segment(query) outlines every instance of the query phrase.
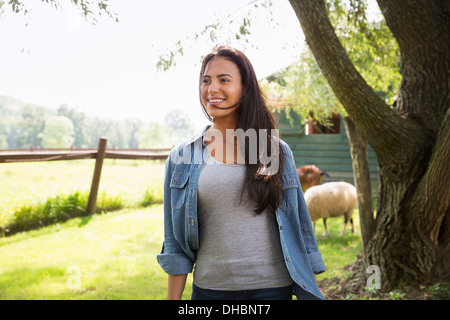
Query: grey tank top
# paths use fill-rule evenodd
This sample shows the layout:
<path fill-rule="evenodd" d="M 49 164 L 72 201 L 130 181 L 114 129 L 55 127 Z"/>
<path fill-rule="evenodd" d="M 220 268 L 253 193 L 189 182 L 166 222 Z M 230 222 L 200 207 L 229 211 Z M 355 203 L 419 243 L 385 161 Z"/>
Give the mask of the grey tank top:
<path fill-rule="evenodd" d="M 248 198 L 247 194 L 244 190 L 241 203 L 241 197 L 246 169 L 245 165 L 231 165 L 218 162 L 210 156 L 203 168 L 198 181 L 198 200 L 199 244 L 194 272 L 194 282 L 196 286 L 206 289 L 231 291 L 232 290 L 248 290 L 281 287 L 290 285 L 292 280 L 284 262 L 276 219 L 272 214 L 264 212 L 260 215 L 254 214 L 254 207 Z"/>

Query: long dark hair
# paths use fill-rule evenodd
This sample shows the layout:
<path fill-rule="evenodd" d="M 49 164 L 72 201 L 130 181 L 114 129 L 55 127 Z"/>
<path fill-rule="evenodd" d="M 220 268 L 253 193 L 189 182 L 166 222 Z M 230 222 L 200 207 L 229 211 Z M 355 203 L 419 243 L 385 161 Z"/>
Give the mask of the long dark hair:
<path fill-rule="evenodd" d="M 228 59 L 236 64 L 240 72 L 242 83 L 243 96 L 237 111 L 238 113 L 238 129 L 242 129 L 245 133 L 248 129 L 254 129 L 258 134 L 260 129 L 267 129 L 266 139 L 267 153 L 271 155 L 278 150 L 278 170 L 272 174 L 262 174 L 266 168 L 266 164 L 262 163 L 260 158 L 261 150 L 258 150 L 258 158 L 256 164 L 250 163 L 249 158 L 250 154 L 249 149 L 249 143 L 245 143 L 245 152 L 246 176 L 244 182 L 244 189 L 246 186 L 250 199 L 256 203 L 255 212 L 260 215 L 266 209 L 273 214 L 283 201 L 284 193 L 282 176 L 284 165 L 284 155 L 278 139 L 274 141 L 271 129 L 277 129 L 276 121 L 260 88 L 258 82 L 255 72 L 251 63 L 247 57 L 240 51 L 234 48 L 226 46 L 219 46 L 216 51 L 205 56 L 203 60 L 200 73 L 199 90 L 201 90 L 202 80 L 207 65 L 210 60 L 216 57 L 222 57 Z M 203 104 L 202 105 L 203 111 L 209 120 L 212 121 Z M 274 150 L 271 147 L 273 142 L 277 143 L 279 147 Z M 257 133 L 258 146 L 261 145 L 260 137 Z M 242 140 L 240 145 L 243 145 Z"/>

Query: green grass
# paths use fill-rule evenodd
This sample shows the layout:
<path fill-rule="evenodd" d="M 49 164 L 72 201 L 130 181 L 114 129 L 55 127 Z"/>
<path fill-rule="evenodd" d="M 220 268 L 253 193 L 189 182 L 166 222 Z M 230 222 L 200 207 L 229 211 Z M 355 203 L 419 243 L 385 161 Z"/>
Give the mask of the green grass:
<path fill-rule="evenodd" d="M 26 229 L 34 229 L 50 223 L 57 223 L 37 230 L 21 233 L 0 239 L 0 299 L 138 299 L 142 298 L 157 299 L 165 296 L 165 289 L 153 291 L 152 286 L 156 283 L 166 282 L 154 256 L 161 250 L 162 236 L 162 209 L 158 206 L 147 209 L 142 208 L 162 201 L 162 190 L 164 171 L 164 161 L 111 160 L 107 158 L 103 166 L 97 206 L 99 212 L 124 208 L 133 208 L 97 216 L 86 216 L 85 209 L 95 162 L 89 160 L 29 163 L 1 164 L 0 169 L 0 229 L 9 226 Z M 72 266 L 79 266 L 82 274 L 82 290 L 67 290 Z M 71 215 L 80 216 L 65 222 Z M 119 284 L 127 288 L 118 291 Z M 159 273 L 159 282 L 153 278 Z M 136 287 L 131 293 L 128 286 Z"/>
<path fill-rule="evenodd" d="M 155 256 L 160 252 L 163 235 L 163 208 L 160 203 L 143 209 L 127 209 L 111 213 L 71 219 L 66 222 L 0 239 L 0 257 L 8 257 L 2 259 L 0 270 L 0 299 L 146 299 L 157 300 L 166 298 L 167 276 L 157 263 Z M 328 271 L 318 276 L 318 280 L 342 275 L 342 266 L 352 262 L 359 252 L 358 235 L 354 235 L 349 232 L 342 237 L 338 235 L 341 229 L 341 219 L 328 219 L 329 234 L 327 238 L 317 235 L 320 248 Z M 191 291 L 192 275 L 189 275 L 183 299 L 190 299 Z M 72 269 L 80 271 L 80 290 L 71 289 L 75 283 L 76 275 Z M 320 225 L 316 224 L 317 234 L 321 234 Z"/>
<path fill-rule="evenodd" d="M 30 300 L 34 299 L 83 300 L 133 300 L 141 299 L 160 300 L 165 299 L 167 286 L 167 276 L 157 263 L 155 256 L 160 252 L 163 235 L 163 205 L 157 204 L 147 208 L 135 209 L 126 209 L 106 214 L 75 218 L 66 222 L 0 239 L 0 300 Z M 342 225 L 342 219 L 328 219 L 329 235 L 326 239 L 321 235 L 320 224 L 317 224 L 316 236 L 328 271 L 317 276 L 319 284 L 323 285 L 329 278 L 345 278 L 347 272 L 342 268 L 354 260 L 360 249 L 359 236 L 348 232 L 343 237 L 339 236 Z M 427 296 L 416 295 L 410 298 L 448 299 L 449 283 L 442 283 L 424 289 Z M 368 292 L 365 296 L 349 295 L 333 298 L 344 299 L 405 299 L 405 293 L 394 291 L 381 297 Z M 190 299 L 192 278 L 190 273 L 182 299 Z M 77 275 L 73 270 L 79 270 L 79 288 L 75 288 Z"/>
<path fill-rule="evenodd" d="M 74 191 L 89 192 L 94 168 L 94 160 L 75 160 L 71 161 L 39 162 L 33 163 L 9 163 L 0 165 L 0 214 L 10 211 L 25 204 L 36 204 L 56 195 L 73 193 Z M 139 205 L 146 189 L 155 186 L 162 186 L 164 175 L 164 161 L 146 161 L 105 159 L 102 171 L 99 192 L 103 192 L 111 196 L 120 195 L 124 202 L 131 206 Z"/>
<path fill-rule="evenodd" d="M 154 202 L 161 201 L 164 170 L 164 162 L 117 160 L 106 159 L 104 164 L 98 201 L 100 207 L 111 199 L 116 200 L 124 209 L 106 214 L 78 217 L 38 229 L 0 238 L 0 299 L 148 299 L 157 300 L 166 298 L 167 276 L 159 266 L 155 257 L 160 251 L 163 238 L 163 206 Z M 40 212 L 38 208 L 53 207 L 57 210 L 67 207 L 73 194 L 85 195 L 90 187 L 94 162 L 89 160 L 52 162 L 5 164 L 0 165 L 0 228 L 16 211 L 25 210 L 25 215 Z M 319 281 L 346 276 L 342 267 L 353 262 L 361 249 L 357 211 L 354 215 L 356 233 L 352 235 L 349 225 L 344 236 L 339 236 L 343 226 L 343 218 L 327 219 L 329 234 L 326 238 L 322 236 L 323 230 L 323 221 L 316 222 L 316 235 L 327 271 L 317 277 Z M 183 298 L 190 299 L 192 275 L 189 275 Z M 77 284 L 78 278 L 80 289 L 73 289 Z"/>
<path fill-rule="evenodd" d="M 48 163 L 26 163 L 4 164 L 0 166 L 0 236 L 33 229 L 78 216 L 85 216 L 93 168 L 93 161 L 69 161 Z M 97 198 L 97 212 L 117 210 L 126 207 L 134 207 L 145 206 L 162 201 L 163 163 L 159 161 L 155 162 L 144 161 L 106 160 L 103 167 L 99 194 Z"/>
<path fill-rule="evenodd" d="M 64 223 L 0 239 L 0 256 L 2 257 L 0 269 L 0 299 L 149 299 L 156 300 L 166 298 L 167 277 L 157 263 L 156 256 L 161 250 L 163 231 L 162 205 L 154 205 L 144 209 L 128 209 L 106 214 L 72 219 Z M 190 277 L 184 295 L 185 300 L 190 298 Z M 76 280 L 79 273 L 79 290 Z"/>
<path fill-rule="evenodd" d="M 327 219 L 328 236 L 323 236 L 323 224 L 322 220 L 316 221 L 315 233 L 319 248 L 325 263 L 326 272 L 318 275 L 317 276 L 318 282 L 324 279 L 337 278 L 341 278 L 347 275 L 343 267 L 355 261 L 362 248 L 361 243 L 359 220 L 358 211 L 354 210 L 353 218 L 355 229 L 355 233 L 351 232 L 350 221 L 343 236 L 339 236 L 344 226 L 344 218 L 342 217 Z"/>

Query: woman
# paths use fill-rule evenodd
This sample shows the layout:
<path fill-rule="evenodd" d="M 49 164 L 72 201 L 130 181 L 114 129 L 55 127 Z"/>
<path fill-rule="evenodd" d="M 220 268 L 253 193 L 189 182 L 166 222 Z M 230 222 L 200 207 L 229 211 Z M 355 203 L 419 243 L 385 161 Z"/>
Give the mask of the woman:
<path fill-rule="evenodd" d="M 298 299 L 324 299 L 315 281 L 315 274 L 326 271 L 316 242 L 298 178 L 292 153 L 286 143 L 276 137 L 276 123 L 264 99 L 251 63 L 243 53 L 231 47 L 219 47 L 216 52 L 207 55 L 203 61 L 200 74 L 199 93 L 203 110 L 211 123 L 201 133 L 172 149 L 167 162 L 164 189 L 164 201 L 165 233 L 162 251 L 157 257 L 159 264 L 169 274 L 167 299 L 181 299 L 187 276 L 194 269 L 192 299 L 291 299 L 294 292 Z"/>

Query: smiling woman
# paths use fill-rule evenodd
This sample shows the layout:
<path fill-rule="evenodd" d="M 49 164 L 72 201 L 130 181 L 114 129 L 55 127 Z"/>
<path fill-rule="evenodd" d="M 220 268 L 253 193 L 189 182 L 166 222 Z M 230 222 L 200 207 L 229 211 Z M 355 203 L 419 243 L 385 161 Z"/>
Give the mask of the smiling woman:
<path fill-rule="evenodd" d="M 204 58 L 200 72 L 199 92 L 202 109 L 213 125 L 205 127 L 201 133 L 182 143 L 172 150 L 166 163 L 164 190 L 164 242 L 162 250 L 157 259 L 162 268 L 169 274 L 167 299 L 181 299 L 188 273 L 192 272 L 195 263 L 192 299 L 292 299 L 293 291 L 300 299 L 323 299 L 315 280 L 314 273 L 324 272 L 324 265 L 316 242 L 296 171 L 292 152 L 285 142 L 274 136 L 272 131 L 277 131 L 275 120 L 260 89 L 252 64 L 243 52 L 232 47 L 222 46 Z M 246 143 L 227 138 L 230 131 L 261 133 Z M 278 168 L 265 175 L 268 163 L 263 158 L 261 147 L 265 143 Z M 256 161 L 250 161 L 251 155 L 254 143 L 258 149 Z M 231 145 L 235 157 L 228 157 L 219 150 L 229 150 Z M 241 158 L 238 163 L 229 158 Z"/>

